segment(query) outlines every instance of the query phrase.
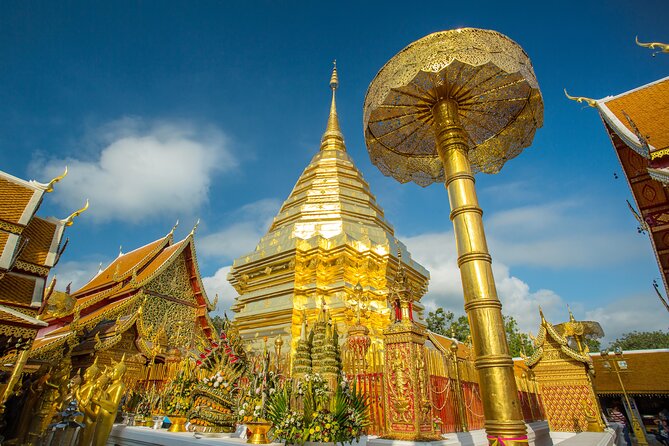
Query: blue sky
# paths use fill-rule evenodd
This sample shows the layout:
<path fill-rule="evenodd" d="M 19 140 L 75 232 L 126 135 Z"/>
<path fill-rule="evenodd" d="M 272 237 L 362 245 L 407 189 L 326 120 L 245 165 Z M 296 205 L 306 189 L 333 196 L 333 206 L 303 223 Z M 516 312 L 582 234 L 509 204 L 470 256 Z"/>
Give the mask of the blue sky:
<path fill-rule="evenodd" d="M 64 217 L 90 197 L 92 209 L 67 230 L 71 241 L 57 271 L 61 288 L 72 280 L 76 288 L 116 255 L 120 244 L 127 251 L 160 237 L 179 219 L 179 235 L 185 235 L 199 217 L 198 248 L 201 269 L 210 290 L 222 293 L 222 310 L 234 297 L 224 279 L 232 259 L 252 249 L 318 147 L 327 118 L 331 61 L 336 57 L 339 69 L 338 111 L 349 152 L 371 186 L 387 216 L 418 261 L 432 271 L 431 288 L 424 300 L 430 309 L 439 304 L 462 314 L 462 302 L 446 194 L 442 186 L 403 185 L 383 176 L 369 161 L 362 134 L 362 103 L 369 82 L 384 63 L 407 44 L 432 32 L 465 26 L 494 29 L 516 40 L 531 57 L 545 102 L 545 121 L 532 146 L 495 176 L 478 175 L 477 184 L 494 262 L 498 288 L 507 312 L 519 319 L 523 328 L 536 331 L 538 303 L 556 323 L 565 318 L 568 303 L 579 317 L 600 319 L 609 338 L 632 329 L 667 328 L 667 318 L 650 285 L 659 274 L 647 237 L 639 234 L 625 202 L 630 193 L 597 112 L 565 99 L 562 92 L 598 98 L 617 94 L 669 75 L 669 57 L 635 46 L 634 39 L 669 42 L 664 2 L 475 2 L 359 2 L 47 2 L 13 1 L 0 3 L 0 169 L 21 177 L 46 181 L 67 164 L 71 174 L 44 203 L 40 214 Z"/>

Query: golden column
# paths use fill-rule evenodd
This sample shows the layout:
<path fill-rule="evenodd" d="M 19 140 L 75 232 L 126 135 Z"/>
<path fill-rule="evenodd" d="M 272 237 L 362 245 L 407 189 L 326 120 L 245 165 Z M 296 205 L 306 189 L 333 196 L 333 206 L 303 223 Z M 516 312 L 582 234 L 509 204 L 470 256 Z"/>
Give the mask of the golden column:
<path fill-rule="evenodd" d="M 516 156 L 530 144 L 536 130 L 543 123 L 543 102 L 529 58 L 515 42 L 495 31 L 466 28 L 431 34 L 411 44 L 386 63 L 371 83 L 365 99 L 364 114 L 365 137 L 371 160 L 383 173 L 403 182 L 412 181 L 422 186 L 444 181 L 449 198 L 467 314 L 470 322 L 476 367 L 479 373 L 488 438 L 491 444 L 502 443 L 509 445 L 528 442 L 516 387 L 512 361 L 505 336 L 500 302 L 497 296 L 482 220 L 474 183 L 474 173 L 497 173 L 507 160 Z"/>

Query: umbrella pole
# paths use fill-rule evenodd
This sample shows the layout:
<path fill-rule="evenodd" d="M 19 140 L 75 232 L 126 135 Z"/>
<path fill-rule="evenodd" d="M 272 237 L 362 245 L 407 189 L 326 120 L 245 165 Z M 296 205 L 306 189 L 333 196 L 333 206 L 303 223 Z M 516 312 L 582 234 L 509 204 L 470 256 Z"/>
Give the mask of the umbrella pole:
<path fill-rule="evenodd" d="M 438 152 L 445 169 L 445 183 L 448 193 L 451 210 L 450 217 L 453 223 L 465 303 L 464 307 L 469 319 L 475 358 L 475 366 L 478 371 L 485 418 L 485 427 L 490 445 L 495 446 L 520 446 L 527 443 L 526 429 L 518 397 L 512 360 L 506 339 L 500 301 L 497 296 L 482 220 L 482 211 L 478 204 L 473 173 L 469 161 L 466 134 L 459 121 L 457 102 L 447 98 L 439 100 L 432 110 Z"/>

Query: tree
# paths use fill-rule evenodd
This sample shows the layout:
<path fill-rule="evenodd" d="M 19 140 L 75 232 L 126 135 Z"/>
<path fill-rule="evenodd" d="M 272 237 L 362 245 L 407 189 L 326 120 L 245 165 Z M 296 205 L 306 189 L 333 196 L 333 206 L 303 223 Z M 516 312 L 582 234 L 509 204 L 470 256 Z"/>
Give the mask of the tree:
<path fill-rule="evenodd" d="M 635 350 L 648 349 L 669 348 L 669 332 L 658 331 L 641 332 L 635 331 L 623 334 L 621 337 L 610 343 L 609 348 L 614 349 L 619 348 L 623 350 Z"/>
<path fill-rule="evenodd" d="M 217 332 L 217 333 L 221 333 L 224 327 L 225 321 L 221 316 L 217 315 L 212 318 L 212 324 L 215 328 Z"/>
<path fill-rule="evenodd" d="M 590 352 L 597 352 L 601 350 L 601 343 L 598 339 L 587 337 L 584 340 L 584 342 L 588 348 Z"/>
<path fill-rule="evenodd" d="M 451 310 L 447 311 L 442 308 L 438 308 L 433 312 L 429 312 L 426 320 L 428 330 L 438 334 L 451 337 L 451 336 L 455 337 L 458 341 L 465 342 L 470 334 L 469 324 L 466 316 L 461 316 L 456 319 L 454 314 Z"/>
<path fill-rule="evenodd" d="M 517 321 L 511 316 L 504 316 L 504 327 L 511 356 L 515 357 L 520 356 L 521 352 L 529 356 L 533 350 L 533 344 L 528 334 L 519 331 Z"/>
<path fill-rule="evenodd" d="M 429 330 L 438 334 L 455 337 L 459 341 L 466 342 L 470 335 L 470 329 L 467 316 L 463 315 L 456 318 L 453 312 L 445 310 L 442 308 L 438 308 L 433 312 L 429 312 L 426 321 Z M 523 353 L 529 355 L 533 352 L 533 347 L 532 342 L 528 334 L 519 331 L 517 321 L 511 316 L 504 316 L 504 327 L 511 355 L 515 357 Z"/>

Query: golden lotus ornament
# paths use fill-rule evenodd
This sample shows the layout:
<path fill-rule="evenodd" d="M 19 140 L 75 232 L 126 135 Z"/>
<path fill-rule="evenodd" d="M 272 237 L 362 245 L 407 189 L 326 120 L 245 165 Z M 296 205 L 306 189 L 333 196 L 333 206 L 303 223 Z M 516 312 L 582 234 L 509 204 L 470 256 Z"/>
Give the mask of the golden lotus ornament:
<path fill-rule="evenodd" d="M 500 301 L 497 296 L 486 239 L 474 183 L 474 173 L 497 173 L 506 161 L 515 157 L 530 145 L 536 130 L 543 125 L 543 102 L 529 58 L 518 44 L 496 31 L 464 28 L 431 34 L 407 46 L 383 66 L 368 88 L 363 109 L 364 133 L 370 158 L 382 173 L 403 183 L 411 181 L 423 187 L 441 181 L 447 187 L 465 301 L 465 307 L 472 329 L 472 341 L 483 400 L 486 430 L 490 444 L 527 445 L 527 438 L 514 377 L 513 365 L 505 335 Z"/>

